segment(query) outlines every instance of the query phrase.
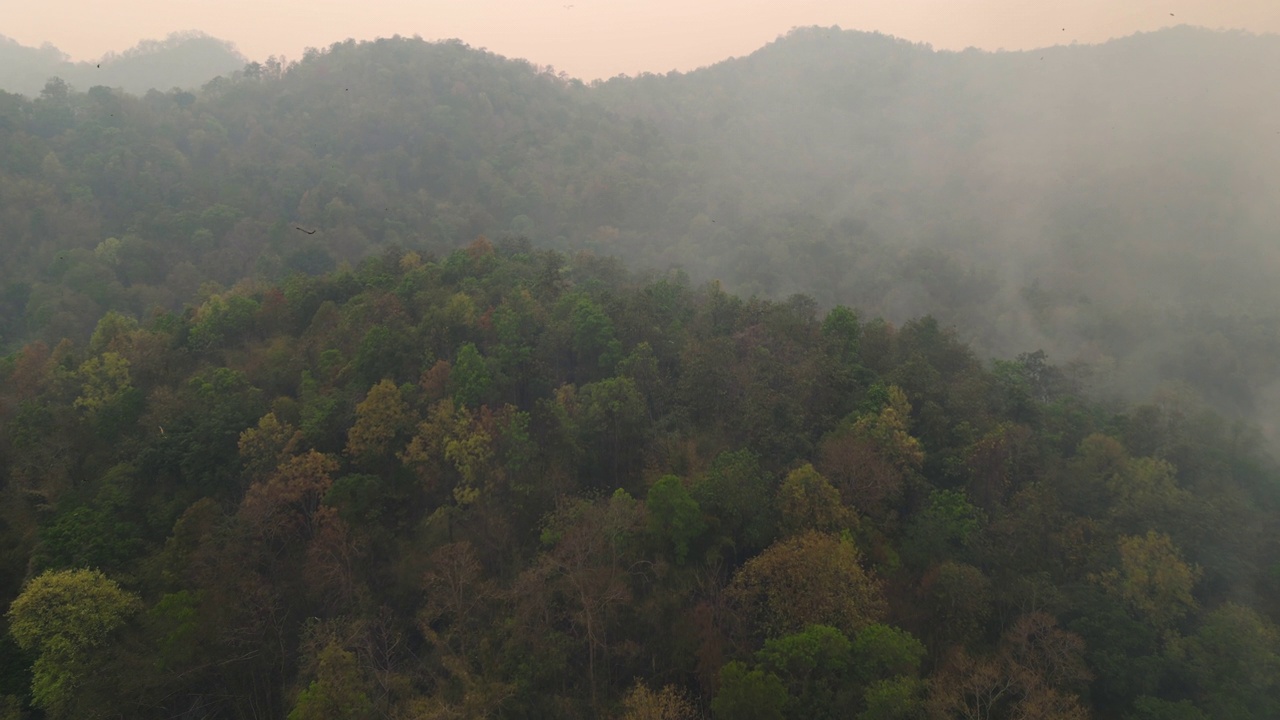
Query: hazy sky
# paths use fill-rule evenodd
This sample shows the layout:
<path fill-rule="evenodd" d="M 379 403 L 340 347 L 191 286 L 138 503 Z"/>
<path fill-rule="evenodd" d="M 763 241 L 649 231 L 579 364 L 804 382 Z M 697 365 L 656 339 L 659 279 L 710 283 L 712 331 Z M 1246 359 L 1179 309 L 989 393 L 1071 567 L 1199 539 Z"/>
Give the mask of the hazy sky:
<path fill-rule="evenodd" d="M 1280 33 L 1280 0 L 455 0 L 67 0 L 0 0 L 0 32 L 29 46 L 50 42 L 79 60 L 95 58 L 177 30 L 197 29 L 233 42 L 252 60 L 278 53 L 296 59 L 307 46 L 322 47 L 341 39 L 416 34 L 428 39 L 459 38 L 473 46 L 551 66 L 585 79 L 649 71 L 687 70 L 752 51 L 793 27 L 817 24 L 878 31 L 943 48 L 1022 49 L 1075 42 L 1088 43 L 1177 24 Z"/>

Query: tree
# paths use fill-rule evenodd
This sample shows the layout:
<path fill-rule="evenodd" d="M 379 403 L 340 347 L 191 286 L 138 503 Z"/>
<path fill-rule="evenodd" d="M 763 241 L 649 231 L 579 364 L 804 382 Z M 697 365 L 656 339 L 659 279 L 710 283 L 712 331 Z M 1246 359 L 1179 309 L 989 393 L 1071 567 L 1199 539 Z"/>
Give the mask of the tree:
<path fill-rule="evenodd" d="M 916 677 L 926 654 L 925 646 L 909 633 L 898 628 L 878 623 L 867 626 L 852 639 L 851 654 L 852 674 L 864 683 L 901 676 Z"/>
<path fill-rule="evenodd" d="M 858 687 L 850 681 L 851 657 L 852 645 L 848 638 L 833 627 L 821 625 L 812 625 L 795 634 L 767 640 L 757 655 L 760 668 L 782 680 L 787 690 L 788 699 L 785 709 L 786 716 L 820 719 L 842 717 L 855 704 Z"/>
<path fill-rule="evenodd" d="M 968 493 L 979 507 L 990 512 L 1003 503 L 1018 478 L 1019 471 L 1031 449 L 1033 438 L 1032 432 L 1025 426 L 1002 423 L 973 444 L 967 452 L 966 464 L 969 471 Z"/>
<path fill-rule="evenodd" d="M 494 584 L 484 578 L 483 568 L 470 543 L 460 542 L 443 545 L 432 552 L 422 579 L 422 586 L 426 596 L 425 602 L 418 614 L 418 624 L 425 637 L 433 643 L 445 645 L 465 663 L 469 661 L 469 649 L 479 639 L 484 603 L 495 594 Z"/>
<path fill-rule="evenodd" d="M 851 636 L 881 618 L 886 609 L 879 585 L 860 565 L 860 555 L 851 540 L 815 531 L 810 531 L 777 542 L 744 565 L 732 579 L 728 592 L 752 631 L 769 638 L 797 632 L 810 625 L 830 625 Z"/>
<path fill-rule="evenodd" d="M 1144 457 L 1132 459 L 1125 463 L 1121 471 L 1110 476 L 1108 485 L 1112 498 L 1111 513 L 1123 529 L 1146 530 L 1157 528 L 1168 530 L 1180 529 L 1184 524 L 1179 522 L 1195 504 L 1191 493 L 1178 485 L 1176 478 L 1177 469 L 1165 460 Z"/>
<path fill-rule="evenodd" d="M 981 570 L 969 564 L 947 561 L 932 567 L 922 575 L 920 582 L 920 591 L 923 608 L 928 612 L 925 637 L 933 648 L 941 649 L 956 645 L 966 645 L 979 638 L 992 611 L 991 583 Z"/>
<path fill-rule="evenodd" d="M 705 525 L 699 505 L 690 495 L 682 480 L 675 475 L 665 475 L 650 487 L 646 501 L 652 532 L 671 548 L 678 563 L 683 563 L 688 553 L 690 544 L 704 532 Z"/>
<path fill-rule="evenodd" d="M 280 421 L 274 413 L 268 413 L 261 418 L 256 427 L 247 429 L 240 434 L 238 445 L 240 456 L 243 461 L 246 474 L 252 480 L 262 479 L 277 467 L 282 460 L 300 443 L 302 436 L 292 425 Z"/>
<path fill-rule="evenodd" d="M 883 516 L 889 506 L 900 498 L 906 478 L 922 469 L 924 454 L 920 442 L 908 432 L 911 408 L 903 391 L 896 386 L 881 387 L 884 404 L 838 427 L 824 438 L 819 447 L 818 467 L 840 490 L 845 500 L 859 511 L 877 517 Z"/>
<path fill-rule="evenodd" d="M 465 343 L 460 348 L 455 362 L 449 371 L 449 383 L 452 389 L 454 401 L 460 406 L 475 409 L 488 399 L 492 384 L 492 379 L 486 361 L 473 343 Z"/>
<path fill-rule="evenodd" d="M 1190 675 L 1199 689 L 1198 703 L 1210 717 L 1275 717 L 1280 710 L 1280 634 L 1273 624 L 1248 607 L 1229 602 L 1207 614 L 1199 628 L 1185 643 L 1185 662 Z"/>
<path fill-rule="evenodd" d="M 492 462 L 494 456 L 493 437 L 477 419 L 477 413 L 446 398 L 436 403 L 428 410 L 426 419 L 419 423 L 416 434 L 399 456 L 402 462 L 415 470 L 431 489 L 438 489 L 442 486 L 448 487 L 457 506 L 464 507 L 475 503 L 481 496 L 487 482 L 491 480 Z"/>
<path fill-rule="evenodd" d="M 412 427 L 413 421 L 408 404 L 404 400 L 398 387 L 390 379 L 385 379 L 372 387 L 366 397 L 356 408 L 356 421 L 349 430 L 345 453 L 352 458 L 366 462 L 387 456 L 393 449 L 397 438 Z"/>
<path fill-rule="evenodd" d="M 731 543 L 738 557 L 748 556 L 766 547 L 776 535 L 775 504 L 772 500 L 769 474 L 761 469 L 758 456 L 746 449 L 718 455 L 707 472 L 693 483 L 690 493 L 702 510 L 714 520 L 712 527 Z"/>
<path fill-rule="evenodd" d="M 996 653 L 988 658 L 974 659 L 962 650 L 955 652 L 933 679 L 928 705 L 933 717 L 972 720 L 990 720 L 1007 717 L 1019 720 L 1085 720 L 1090 716 L 1073 691 L 1093 677 L 1083 662 L 1084 642 L 1077 636 L 1058 628 L 1053 618 L 1043 613 L 1030 613 L 1019 618 L 1002 637 Z"/>
<path fill-rule="evenodd" d="M 784 534 L 792 535 L 815 530 L 821 532 L 836 533 L 853 528 L 857 521 L 856 514 L 844 505 L 838 492 L 810 463 L 790 472 L 779 488 L 777 502 L 781 517 L 781 529 Z"/>
<path fill-rule="evenodd" d="M 1133 611 L 1147 618 L 1158 628 L 1168 629 L 1197 606 L 1192 590 L 1200 574 L 1200 569 L 1186 563 L 1168 535 L 1150 530 L 1146 535 L 1121 537 L 1118 543 L 1120 566 L 1103 573 L 1097 578 L 1106 588 L 1124 600 Z"/>
<path fill-rule="evenodd" d="M 963 555 L 970 547 L 985 519 L 981 511 L 970 503 L 963 491 L 937 490 L 930 494 L 928 506 L 911 520 L 902 547 L 902 553 L 906 562 L 916 566 L 924 566 L 937 561 Z"/>
<path fill-rule="evenodd" d="M 195 352 L 208 352 L 219 349 L 232 341 L 240 339 L 252 326 L 253 320 L 261 306 L 258 302 L 242 295 L 230 294 L 224 296 L 215 295 L 207 300 L 197 311 L 188 336 L 188 344 Z"/>
<path fill-rule="evenodd" d="M 760 669 L 749 669 L 745 663 L 733 661 L 723 667 L 720 674 L 720 689 L 711 704 L 712 716 L 718 720 L 782 720 L 785 716 L 783 710 L 787 701 L 787 691 L 782 681 L 777 676 Z"/>
<path fill-rule="evenodd" d="M 575 369 L 586 379 L 598 378 L 601 373 L 610 374 L 621 357 L 622 346 L 616 338 L 612 321 L 597 304 L 587 297 L 579 297 L 573 307 L 571 319 L 572 337 L 572 347 L 575 360 Z"/>
<path fill-rule="evenodd" d="M 898 676 L 872 683 L 864 693 L 864 710 L 857 716 L 857 720 L 923 720 L 925 711 L 924 693 L 927 686 L 924 681 L 913 677 Z"/>
<path fill-rule="evenodd" d="M 48 571 L 33 579 L 11 605 L 7 615 L 10 622 L 10 632 L 20 648 L 37 653 L 32 670 L 32 697 L 34 702 L 54 717 L 71 717 L 76 705 L 75 699 L 81 686 L 92 681 L 96 673 L 106 670 L 108 660 L 101 654 L 116 631 L 141 609 L 141 600 L 96 570 L 78 569 Z"/>
<path fill-rule="evenodd" d="M 300 537 L 309 539 L 317 529 L 316 519 L 323 499 L 333 483 L 333 476 L 339 465 L 335 458 L 311 450 L 304 454 L 287 458 L 278 468 L 263 481 L 253 484 L 247 491 L 240 505 L 239 514 L 259 537 L 283 542 Z"/>
<path fill-rule="evenodd" d="M 644 438 L 648 417 L 647 407 L 633 380 L 622 377 L 615 377 L 582 386 L 577 393 L 578 426 L 585 440 L 584 445 L 592 449 L 595 462 L 593 470 L 601 475 L 611 471 L 614 485 L 622 484 L 624 471 L 630 472 L 644 446 Z"/>
<path fill-rule="evenodd" d="M 413 338 L 402 328 L 393 329 L 384 324 L 377 324 L 370 328 L 365 334 L 356 351 L 352 362 L 352 366 L 358 378 L 370 386 L 386 378 L 398 381 L 407 380 L 410 369 L 416 373 L 416 361 L 420 356 L 411 345 Z"/>
<path fill-rule="evenodd" d="M 138 330 L 138 321 L 113 310 L 105 313 L 96 326 L 89 342 L 88 349 L 90 353 L 99 354 L 105 351 L 121 352 L 123 346 L 128 344 L 129 336 Z M 110 240 L 116 240 L 117 248 L 120 242 L 114 238 L 110 238 L 102 244 L 107 245 Z"/>
<path fill-rule="evenodd" d="M 92 357 L 81 365 L 78 374 L 83 380 L 81 395 L 75 400 L 75 406 L 84 409 L 91 414 L 99 412 L 112 403 L 117 401 L 132 387 L 130 377 L 128 360 L 114 352 L 107 352 L 100 356 Z"/>
<path fill-rule="evenodd" d="M 320 654 L 317 676 L 299 695 L 296 703 L 287 720 L 362 720 L 373 716 L 374 708 L 365 690 L 365 684 L 354 654 L 344 649 L 335 642 L 331 642 Z"/>
<path fill-rule="evenodd" d="M 679 687 L 668 685 L 657 691 L 652 690 L 642 681 L 637 681 L 622 700 L 623 712 L 619 720 L 696 720 L 698 716 L 696 709 Z"/>
<path fill-rule="evenodd" d="M 565 615 L 587 649 L 587 677 L 593 707 L 599 704 L 598 669 L 606 664 L 612 648 L 610 641 L 615 609 L 625 606 L 632 598 L 631 569 L 635 537 L 644 526 L 644 507 L 619 489 L 611 498 L 589 501 L 580 499 L 563 501 L 545 520 L 540 538 L 547 548 L 517 582 L 517 589 L 538 606 L 537 615 Z"/>
<path fill-rule="evenodd" d="M 856 365 L 860 335 L 860 327 L 857 314 L 854 310 L 842 305 L 837 305 L 830 310 L 823 321 L 821 330 L 824 339 L 840 363 L 848 368 Z"/>

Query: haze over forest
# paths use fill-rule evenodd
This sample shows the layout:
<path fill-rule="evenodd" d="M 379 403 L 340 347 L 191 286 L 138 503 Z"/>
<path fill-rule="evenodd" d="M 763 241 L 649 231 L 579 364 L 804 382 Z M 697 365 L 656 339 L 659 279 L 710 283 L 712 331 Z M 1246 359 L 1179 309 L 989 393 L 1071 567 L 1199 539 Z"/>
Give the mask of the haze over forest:
<path fill-rule="evenodd" d="M 632 268 L 682 268 L 697 282 L 717 278 L 733 291 L 770 297 L 807 293 L 825 307 L 841 302 L 896 322 L 930 313 L 990 357 L 1043 349 L 1059 364 L 1086 363 L 1091 383 L 1106 392 L 1144 398 L 1167 380 L 1189 383 L 1217 408 L 1273 426 L 1280 395 L 1280 349 L 1274 344 L 1280 169 L 1280 99 L 1269 90 L 1280 71 L 1280 38 L 1182 27 L 1106 43 L 1022 52 L 940 52 L 880 35 L 816 28 L 797 30 L 751 55 L 690 73 L 615 79 L 588 85 L 458 44 L 399 40 L 339 44 L 286 66 L 256 63 L 211 84 L 180 109 L 118 97 L 131 120 L 94 119 L 95 127 L 162 131 L 129 151 L 165 154 L 175 164 L 177 185 L 126 210 L 95 198 L 85 209 L 91 233 L 15 245 L 41 251 L 6 265 L 40 299 L 52 287 L 39 271 L 54 253 L 126 236 L 226 284 L 254 271 L 292 251 L 271 227 L 312 221 L 323 233 L 309 241 L 328 260 L 352 261 L 390 242 L 432 252 L 458 246 L 476 235 L 525 234 L 539 245 L 619 256 Z M 101 82 L 137 93 L 176 86 L 194 89 L 244 61 L 224 42 L 190 33 L 140 46 L 103 64 L 39 64 L 32 48 L 0 81 L 31 96 L 39 74 L 59 74 L 80 92 Z M 138 231 L 158 211 L 191 213 L 214 206 L 227 208 L 249 230 L 237 265 L 214 268 L 212 259 Z M 72 163 L 73 174 L 42 182 L 115 183 L 54 139 L 47 152 L 28 146 L 5 172 L 10 181 L 36 158 Z M 0 337 L 11 344 L 38 333 L 52 306 L 13 302 Z M 40 97 L 30 109 L 91 117 L 102 110 L 86 96 Z M 351 208 L 347 215 L 321 211 L 337 204 Z M 72 330 L 54 325 L 46 338 Z"/>
<path fill-rule="evenodd" d="M 455 42 L 399 37 L 337 43 L 294 60 L 247 61 L 228 42 L 182 33 L 91 63 L 1 40 L 0 47 L 0 480 L 1 717 L 564 717 L 1154 720 L 1276 716 L 1280 711 L 1280 467 L 1280 75 L 1280 37 L 1181 26 L 1105 42 L 1016 52 L 941 51 L 881 34 L 820 27 L 798 28 L 752 53 L 694 71 L 587 81 Z"/>
<path fill-rule="evenodd" d="M 82 90 L 95 86 L 117 88 L 139 96 L 152 89 L 167 90 L 174 88 L 196 89 L 214 78 L 241 70 L 249 61 L 230 44 L 197 32 L 172 33 L 166 40 L 143 41 L 134 47 L 119 53 L 110 53 L 98 59 L 73 62 L 67 54 L 49 43 L 39 47 L 28 47 L 0 34 L 0 89 L 29 96 L 36 96 L 50 78 L 57 77 Z"/>

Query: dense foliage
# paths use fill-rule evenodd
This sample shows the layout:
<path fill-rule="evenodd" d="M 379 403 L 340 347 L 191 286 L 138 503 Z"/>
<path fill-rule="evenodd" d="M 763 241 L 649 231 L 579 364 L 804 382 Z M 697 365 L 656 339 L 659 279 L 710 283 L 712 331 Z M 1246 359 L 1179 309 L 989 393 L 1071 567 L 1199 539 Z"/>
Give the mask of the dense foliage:
<path fill-rule="evenodd" d="M 877 36 L 818 29 L 798 31 L 749 57 L 685 75 L 622 78 L 590 85 L 463 46 L 398 38 L 313 51 L 299 62 L 251 64 L 198 90 L 130 94 L 51 80 L 35 98 L 0 93 L 0 608 L 0 718 L 528 718 L 1193 719 L 1280 716 L 1280 485 L 1259 433 L 1237 418 L 1268 419 L 1271 386 L 1280 376 L 1273 252 L 1280 139 L 1269 127 L 1272 98 L 1243 81 L 1280 69 L 1276 40 L 1182 30 L 1036 54 L 942 53 Z"/>
<path fill-rule="evenodd" d="M 1280 711 L 1276 587 L 1276 473 L 1239 431 L 1177 395 L 1118 414 L 1089 403 L 1041 353 L 987 366 L 929 317 L 897 327 L 796 296 L 784 301 L 744 300 L 679 274 L 629 277 L 611 261 L 480 239 L 437 260 L 392 250 L 343 271 L 217 292 L 183 314 L 104 315 L 87 343 L 30 344 L 3 365 L 0 589 L 11 639 L 0 683 L 14 710 L 28 703 L 51 717 L 205 717 L 1046 718 L 1265 717 Z"/>

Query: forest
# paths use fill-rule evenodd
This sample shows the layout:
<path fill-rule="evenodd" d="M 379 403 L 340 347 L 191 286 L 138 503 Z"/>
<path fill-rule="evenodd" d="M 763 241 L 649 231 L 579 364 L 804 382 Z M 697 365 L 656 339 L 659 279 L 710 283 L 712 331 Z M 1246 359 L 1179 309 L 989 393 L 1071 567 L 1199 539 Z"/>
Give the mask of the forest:
<path fill-rule="evenodd" d="M 1256 92 L 1280 73 L 1280 39 L 1179 28 L 1107 43 L 1024 53 L 945 53 L 881 36 L 810 27 L 747 56 L 690 73 L 585 82 L 458 43 L 401 38 L 336 44 L 295 61 L 254 62 L 196 88 L 131 92 L 52 79 L 35 95 L 0 93 L 0 696 L 0 718 L 496 718 L 981 720 L 1196 720 L 1280 717 L 1280 466 L 1275 462 L 1280 355 L 1274 283 L 1280 148 L 1275 95 Z"/>

